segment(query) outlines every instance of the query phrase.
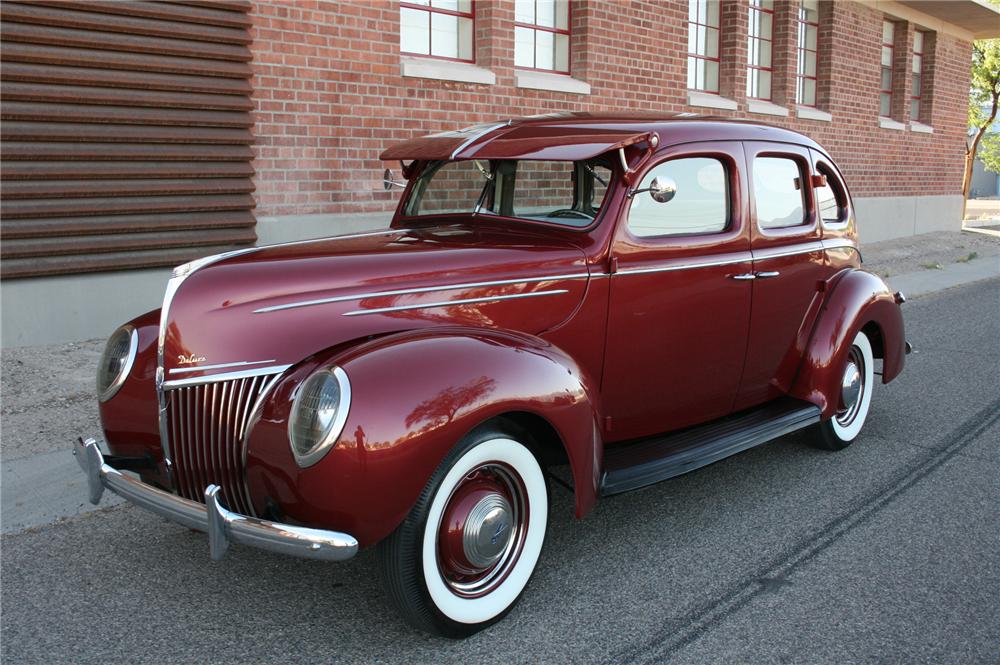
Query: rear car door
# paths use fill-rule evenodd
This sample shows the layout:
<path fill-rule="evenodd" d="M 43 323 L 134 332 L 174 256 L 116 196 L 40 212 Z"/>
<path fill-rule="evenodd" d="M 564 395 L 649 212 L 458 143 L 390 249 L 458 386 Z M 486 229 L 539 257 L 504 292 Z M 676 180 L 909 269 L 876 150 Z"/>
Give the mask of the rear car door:
<path fill-rule="evenodd" d="M 636 193 L 626 205 L 614 239 L 604 377 L 602 387 L 606 412 L 605 440 L 631 439 L 691 425 L 725 415 L 731 410 L 742 371 L 750 313 L 751 281 L 735 278 L 750 273 L 751 261 L 742 148 L 738 142 L 712 142 L 667 147 L 638 178 L 638 190 L 648 188 L 654 178 L 671 179 L 677 188 L 673 199 L 663 204 L 652 199 L 649 193 Z"/>
<path fill-rule="evenodd" d="M 822 302 L 821 283 L 826 275 L 825 256 L 818 217 L 815 208 L 810 155 L 808 149 L 797 145 L 761 142 L 744 143 L 749 184 L 751 248 L 753 257 L 753 303 L 750 321 L 746 362 L 735 408 L 739 410 L 757 405 L 780 396 L 788 391 L 800 363 L 811 328 Z"/>

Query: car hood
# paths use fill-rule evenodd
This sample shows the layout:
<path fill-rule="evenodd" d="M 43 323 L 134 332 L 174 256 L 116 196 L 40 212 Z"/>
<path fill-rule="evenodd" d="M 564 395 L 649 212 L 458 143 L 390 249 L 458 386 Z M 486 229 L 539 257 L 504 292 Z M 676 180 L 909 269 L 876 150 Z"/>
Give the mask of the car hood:
<path fill-rule="evenodd" d="M 454 225 L 408 230 L 400 229 L 241 250 L 181 266 L 171 281 L 161 315 L 165 378 L 169 381 L 248 369 L 294 364 L 311 355 L 342 344 L 402 330 L 439 325 L 487 326 L 536 334 L 561 324 L 576 310 L 586 290 L 588 272 L 583 251 L 566 240 L 521 230 L 501 230 Z"/>

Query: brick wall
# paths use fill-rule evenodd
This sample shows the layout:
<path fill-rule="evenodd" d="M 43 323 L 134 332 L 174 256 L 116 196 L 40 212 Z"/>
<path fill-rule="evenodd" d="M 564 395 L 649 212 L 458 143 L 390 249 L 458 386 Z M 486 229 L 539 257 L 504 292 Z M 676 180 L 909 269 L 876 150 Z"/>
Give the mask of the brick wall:
<path fill-rule="evenodd" d="M 723 0 L 722 92 L 740 104 L 735 113 L 686 106 L 687 2 L 576 0 L 572 6 L 571 75 L 590 84 L 593 93 L 584 95 L 517 88 L 514 75 L 513 0 L 476 0 L 476 64 L 496 73 L 495 86 L 405 77 L 400 74 L 398 4 L 384 0 L 348 1 L 297 0 L 285 3 L 255 0 L 253 8 L 257 213 L 262 216 L 320 213 L 368 212 L 392 209 L 399 194 L 383 192 L 378 154 L 396 140 L 493 119 L 557 111 L 684 111 L 743 118 L 789 127 L 819 140 L 844 170 L 854 197 L 960 194 L 971 43 L 940 32 L 925 42 L 925 119 L 934 134 L 880 128 L 877 120 L 882 12 L 854 2 L 821 3 L 817 105 L 833 115 L 833 123 L 796 118 L 794 107 L 794 29 L 781 19 L 794 13 L 779 0 L 776 13 L 774 101 L 791 108 L 790 118 L 748 113 L 745 96 L 746 4 L 738 0 Z M 909 77 L 905 73 L 915 26 L 901 21 L 897 34 L 896 119 L 908 124 Z"/>

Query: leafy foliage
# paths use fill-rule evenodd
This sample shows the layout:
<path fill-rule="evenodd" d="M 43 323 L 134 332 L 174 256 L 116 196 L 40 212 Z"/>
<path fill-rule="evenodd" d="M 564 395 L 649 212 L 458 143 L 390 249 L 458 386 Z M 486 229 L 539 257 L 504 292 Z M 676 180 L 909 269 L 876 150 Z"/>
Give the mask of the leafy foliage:
<path fill-rule="evenodd" d="M 1000 105 L 1000 38 L 974 41 L 969 106 L 969 125 L 973 130 L 973 140 L 969 157 L 978 147 L 978 155 L 988 170 L 1000 172 L 1000 135 L 987 131 L 997 116 Z"/>

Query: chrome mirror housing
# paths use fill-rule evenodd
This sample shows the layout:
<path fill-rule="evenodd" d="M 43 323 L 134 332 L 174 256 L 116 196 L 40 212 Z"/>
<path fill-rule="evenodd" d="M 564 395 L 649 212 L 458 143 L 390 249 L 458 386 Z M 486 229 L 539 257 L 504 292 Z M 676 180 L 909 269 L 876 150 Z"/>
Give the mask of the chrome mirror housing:
<path fill-rule="evenodd" d="M 676 183 L 672 178 L 664 176 L 658 176 L 653 179 L 648 190 L 652 198 L 659 203 L 664 203 L 668 202 L 675 196 L 677 189 Z"/>

